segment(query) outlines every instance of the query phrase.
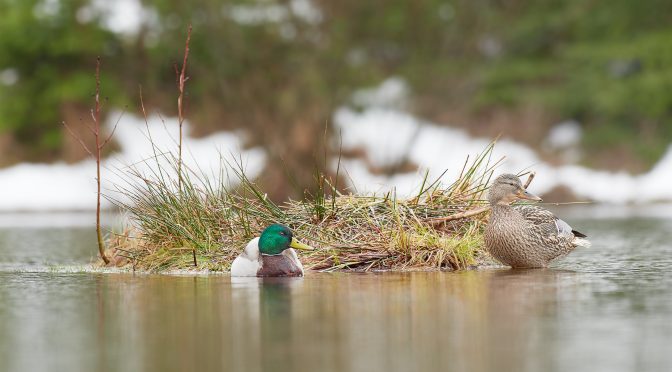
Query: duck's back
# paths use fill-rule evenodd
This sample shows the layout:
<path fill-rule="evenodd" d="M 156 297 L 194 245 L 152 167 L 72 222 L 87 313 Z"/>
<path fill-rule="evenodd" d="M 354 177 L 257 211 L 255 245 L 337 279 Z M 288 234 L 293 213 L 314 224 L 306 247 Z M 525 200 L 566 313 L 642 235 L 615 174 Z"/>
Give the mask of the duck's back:
<path fill-rule="evenodd" d="M 556 235 L 569 238 L 577 237 L 585 239 L 586 235 L 574 229 L 566 222 L 556 216 L 550 211 L 540 207 L 531 205 L 518 205 L 512 207 L 522 215 L 527 222 L 539 227 L 540 229 L 545 230 L 547 234 Z"/>

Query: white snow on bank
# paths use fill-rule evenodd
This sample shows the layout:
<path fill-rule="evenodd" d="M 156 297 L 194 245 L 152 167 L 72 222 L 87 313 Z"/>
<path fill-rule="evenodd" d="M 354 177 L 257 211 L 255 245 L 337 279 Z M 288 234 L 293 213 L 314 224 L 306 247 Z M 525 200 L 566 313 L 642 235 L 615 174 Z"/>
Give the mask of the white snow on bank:
<path fill-rule="evenodd" d="M 133 35 L 137 34 L 144 23 L 154 19 L 154 14 L 149 9 L 145 8 L 139 0 L 117 0 L 113 1 L 103 0 L 94 0 L 89 7 L 82 8 L 78 13 L 79 18 L 87 18 L 87 13 L 99 13 L 103 15 L 102 20 L 103 26 L 113 32 L 121 34 Z"/>
<path fill-rule="evenodd" d="M 88 210 L 95 209 L 95 162 L 91 159 L 74 164 L 21 164 L 0 170 L 0 211 Z M 220 170 L 220 155 L 231 161 L 242 159 L 247 175 L 253 178 L 258 175 L 265 163 L 265 152 L 259 148 L 243 150 L 241 136 L 233 133 L 219 133 L 203 138 L 196 139 L 189 136 L 189 126 L 186 122 L 184 129 L 183 157 L 185 166 L 205 175 L 215 182 Z M 127 183 L 128 178 L 124 170 L 127 166 L 135 164 L 137 169 L 148 175 L 154 151 L 147 137 L 147 130 L 144 119 L 127 114 L 121 119 L 114 136 L 122 150 L 103 162 L 102 177 L 104 193 L 111 195 L 115 185 Z M 149 130 L 158 152 L 177 152 L 177 146 L 175 141 L 178 137 L 179 129 L 176 119 L 166 119 L 164 124 L 158 116 L 151 116 L 149 120 Z M 111 206 L 107 200 L 102 200 L 104 208 Z M 119 118 L 113 114 L 110 118 Z"/>
<path fill-rule="evenodd" d="M 402 79 L 395 77 L 384 80 L 379 87 L 365 89 L 361 89 L 355 92 L 352 97 L 352 102 L 359 106 L 368 107 L 390 108 L 403 109 L 408 101 L 409 88 L 406 82 Z"/>
<path fill-rule="evenodd" d="M 361 111 L 346 107 L 338 109 L 333 118 L 342 135 L 342 149 L 347 150 L 361 149 L 367 153 L 367 160 L 353 159 L 343 159 L 340 167 L 349 179 L 353 188 L 360 192 L 379 192 L 395 189 L 399 195 L 410 195 L 418 191 L 425 170 L 429 170 L 431 180 L 447 170 L 444 180 L 449 181 L 458 177 L 468 155 L 472 159 L 490 143 L 490 138 L 472 138 L 463 130 L 442 126 L 416 118 L 391 103 L 405 101 L 406 92 L 388 81 L 380 85 L 378 93 L 371 89 L 364 90 L 365 97 L 386 97 L 380 100 L 369 100 L 374 104 Z M 542 194 L 557 186 L 566 186 L 579 197 L 609 203 L 642 203 L 660 201 L 672 201 L 672 192 L 669 186 L 672 182 L 672 146 L 650 172 L 635 176 L 622 172 L 611 172 L 595 170 L 575 165 L 554 167 L 542 162 L 535 152 L 526 146 L 509 140 L 500 140 L 495 147 L 492 157 L 493 161 L 505 156 L 505 160 L 497 169 L 496 174 L 507 172 L 516 173 L 526 170 L 536 171 L 538 175 L 531 187 L 531 191 Z M 417 172 L 389 176 L 372 174 L 371 168 L 390 167 L 405 159 L 422 168 Z M 564 144 L 576 141 L 576 129 L 571 133 L 560 133 Z M 402 96 L 394 96 L 394 91 Z"/>
<path fill-rule="evenodd" d="M 554 149 L 562 149 L 576 146 L 580 143 L 582 135 L 582 130 L 580 124 L 576 121 L 570 120 L 558 124 L 550 130 L 546 139 L 547 144 Z"/>
<path fill-rule="evenodd" d="M 309 24 L 317 24 L 321 22 L 323 18 L 321 10 L 309 0 L 292 0 L 287 4 L 283 4 L 272 2 L 259 2 L 247 4 L 241 4 L 225 5 L 222 12 L 240 25 L 255 25 L 288 22 L 290 18 L 295 17 Z"/>
<path fill-rule="evenodd" d="M 341 107 L 335 114 L 334 121 L 342 133 L 342 145 L 344 150 L 361 149 L 365 150 L 369 164 L 374 167 L 390 167 L 404 158 L 421 167 L 421 171 L 387 177 L 383 175 L 374 175 L 369 172 L 367 162 L 359 159 L 342 159 L 342 168 L 351 178 L 352 185 L 356 190 L 371 192 L 388 190 L 395 186 L 399 195 L 411 195 L 420 186 L 425 170 L 428 170 L 430 179 L 434 179 L 446 170 L 444 180 L 457 179 L 469 154 L 472 159 L 488 146 L 490 140 L 483 138 L 472 138 L 462 130 L 440 126 L 418 119 L 407 113 L 386 108 L 370 108 L 360 112 Z M 493 162 L 506 155 L 506 161 L 499 170 L 517 172 L 529 167 L 539 172 L 546 168 L 532 150 L 523 145 L 507 140 L 502 140 L 497 143 L 492 156 Z M 535 186 L 547 189 L 552 186 L 547 178 L 545 182 L 540 176 L 535 181 Z"/>
<path fill-rule="evenodd" d="M 352 188 L 359 192 L 377 192 L 395 189 L 399 195 L 409 195 L 417 191 L 427 169 L 432 180 L 447 170 L 444 181 L 448 182 L 459 175 L 468 155 L 472 160 L 489 145 L 491 138 L 472 138 L 463 130 L 442 126 L 419 119 L 402 109 L 407 101 L 408 87 L 401 81 L 392 79 L 381 85 L 378 91 L 367 89 L 353 96 L 354 105 L 365 105 L 363 111 L 344 106 L 334 113 L 334 122 L 342 136 L 343 150 L 363 149 L 367 156 L 365 160 L 344 158 L 341 163 L 341 172 L 349 178 Z M 578 165 L 551 166 L 541 161 L 537 154 L 525 145 L 505 139 L 498 141 L 491 158 L 493 162 L 505 156 L 496 173 L 532 170 L 538 172 L 530 191 L 542 194 L 557 186 L 566 186 L 581 198 L 617 204 L 672 201 L 672 193 L 669 186 L 672 181 L 672 146 L 650 172 L 634 176 L 621 172 L 609 172 L 590 169 Z M 88 160 L 77 164 L 23 164 L 0 170 L 0 211 L 88 210 L 95 209 L 95 162 Z M 264 167 L 266 155 L 261 148 L 243 149 L 242 133 L 220 133 L 198 139 L 190 137 L 187 124 L 185 128 L 184 151 L 185 166 L 207 174 L 209 179 L 216 180 L 220 167 L 220 154 L 229 159 L 242 157 L 246 172 L 250 178 L 255 178 Z M 127 114 L 120 123 L 114 138 L 120 145 L 120 152 L 105 160 L 103 172 L 103 189 L 108 190 L 125 181 L 122 170 L 126 165 L 139 163 L 138 168 L 147 174 L 151 166 L 142 162 L 154 156 L 143 119 Z M 165 124 L 156 116 L 150 118 L 150 132 L 159 152 L 168 151 L 177 152 L 178 124 L 175 119 L 167 119 Z M 371 168 L 390 168 L 405 161 L 418 165 L 421 169 L 416 172 L 387 175 L 372 174 Z M 573 135 L 563 137 L 565 144 L 576 140 Z M 109 206 L 109 201 L 103 200 L 104 206 Z"/>

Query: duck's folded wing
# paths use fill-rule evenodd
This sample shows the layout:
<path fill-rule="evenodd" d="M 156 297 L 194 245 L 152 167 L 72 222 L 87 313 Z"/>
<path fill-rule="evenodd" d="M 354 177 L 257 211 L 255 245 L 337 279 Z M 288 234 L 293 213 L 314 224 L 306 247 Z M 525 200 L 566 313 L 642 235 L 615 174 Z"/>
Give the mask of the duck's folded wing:
<path fill-rule="evenodd" d="M 530 205 L 516 205 L 512 207 L 517 211 L 526 219 L 528 223 L 535 225 L 554 223 L 558 218 L 551 212 L 545 209 L 536 206 Z"/>
<path fill-rule="evenodd" d="M 525 218 L 527 222 L 538 227 L 546 233 L 561 236 L 567 236 L 586 237 L 586 235 L 572 229 L 570 225 L 556 216 L 550 211 L 540 207 L 531 205 L 519 205 L 512 207 L 516 210 Z"/>

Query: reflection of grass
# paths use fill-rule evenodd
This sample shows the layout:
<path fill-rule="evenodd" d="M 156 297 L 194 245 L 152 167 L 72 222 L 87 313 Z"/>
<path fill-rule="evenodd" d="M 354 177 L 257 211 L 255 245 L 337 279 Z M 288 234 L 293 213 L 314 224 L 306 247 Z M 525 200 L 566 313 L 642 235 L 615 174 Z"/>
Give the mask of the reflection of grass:
<path fill-rule="evenodd" d="M 457 219 L 438 224 L 429 220 L 466 211 L 479 204 L 492 169 L 489 163 L 492 145 L 465 167 L 460 177 L 445 188 L 439 181 L 429 182 L 426 178 L 420 192 L 412 198 L 400 199 L 392 192 L 381 195 L 342 195 L 325 176 L 318 175 L 318 193 L 303 200 L 276 204 L 252 181 L 248 179 L 240 166 L 234 166 L 232 172 L 240 186 L 235 189 L 226 188 L 226 176 L 216 182 L 198 175 L 183 165 L 181 188 L 177 177 L 169 177 L 168 173 L 176 174 L 178 162 L 170 161 L 174 169 L 156 169 L 150 178 L 132 168 L 128 175 L 135 181 L 120 190 L 129 201 L 116 203 L 129 215 L 132 222 L 126 233 L 111 237 L 109 253 L 114 256 L 116 263 L 150 271 L 193 268 L 192 250 L 196 251 L 198 268 L 218 271 L 227 270 L 233 259 L 250 239 L 270 223 L 282 223 L 290 226 L 301 239 L 315 246 L 317 250 L 303 255 L 302 260 L 307 268 L 328 271 L 346 269 L 460 269 L 476 263 L 480 254 L 483 215 Z"/>

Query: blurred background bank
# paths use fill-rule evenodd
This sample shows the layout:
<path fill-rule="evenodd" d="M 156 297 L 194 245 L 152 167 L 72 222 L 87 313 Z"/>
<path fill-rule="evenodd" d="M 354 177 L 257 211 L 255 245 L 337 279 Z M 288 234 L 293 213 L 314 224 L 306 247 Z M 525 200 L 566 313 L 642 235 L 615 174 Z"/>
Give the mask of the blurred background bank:
<path fill-rule="evenodd" d="M 447 168 L 446 181 L 459 174 L 466 158 L 484 150 L 489 142 L 499 137 L 492 160 L 505 156 L 500 171 L 536 170 L 533 189 L 551 201 L 586 200 L 613 203 L 648 203 L 672 199 L 668 184 L 672 181 L 672 1 L 453 0 L 383 1 L 336 0 L 179 1 L 175 0 L 0 0 L 0 210 L 61 210 L 94 208 L 94 164 L 60 123 L 64 121 L 85 139 L 95 90 L 95 57 L 102 56 L 102 93 L 108 131 L 119 122 L 103 177 L 109 189 L 120 166 L 146 159 L 152 153 L 147 130 L 165 151 L 175 150 L 177 104 L 175 64 L 181 64 L 188 25 L 193 25 L 187 84 L 187 160 L 208 172 L 217 168 L 221 154 L 241 159 L 251 177 L 256 178 L 274 199 L 296 198 L 315 187 L 316 170 L 339 175 L 341 188 L 359 192 L 395 189 L 405 195 L 418 187 L 426 169 L 436 178 Z M 140 107 L 140 90 L 150 123 L 145 124 Z"/>

